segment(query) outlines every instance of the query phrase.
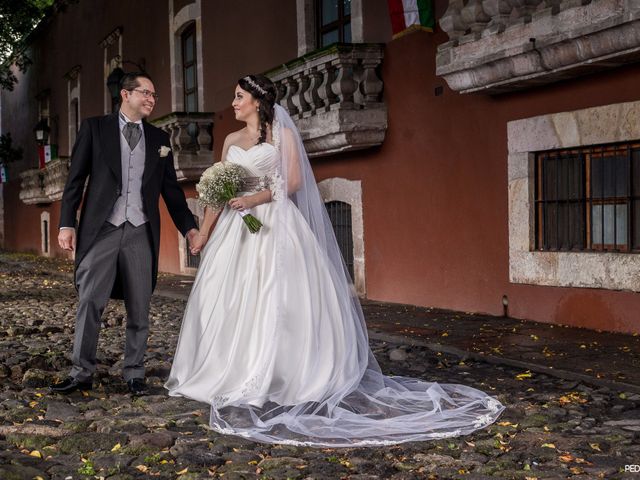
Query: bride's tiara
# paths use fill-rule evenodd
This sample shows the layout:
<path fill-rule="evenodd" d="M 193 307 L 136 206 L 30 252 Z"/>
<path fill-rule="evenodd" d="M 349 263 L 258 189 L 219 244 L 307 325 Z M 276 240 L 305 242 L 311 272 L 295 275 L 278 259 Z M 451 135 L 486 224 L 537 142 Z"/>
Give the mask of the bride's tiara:
<path fill-rule="evenodd" d="M 256 90 L 262 95 L 266 95 L 267 91 L 254 81 L 249 77 L 251 76 L 247 76 L 243 78 L 243 79 Z"/>

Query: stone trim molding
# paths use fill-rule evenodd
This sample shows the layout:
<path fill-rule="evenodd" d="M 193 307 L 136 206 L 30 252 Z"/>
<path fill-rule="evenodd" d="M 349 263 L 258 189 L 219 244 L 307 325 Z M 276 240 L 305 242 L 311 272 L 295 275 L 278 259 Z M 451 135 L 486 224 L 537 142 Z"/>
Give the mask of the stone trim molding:
<path fill-rule="evenodd" d="M 50 214 L 47 210 L 41 213 L 40 218 L 41 245 L 41 250 L 42 256 L 49 257 L 51 256 L 51 231 L 52 231 L 50 218 Z M 45 230 L 45 222 L 46 220 L 47 230 Z M 48 240 L 48 242 L 45 242 L 45 235 Z"/>
<path fill-rule="evenodd" d="M 169 1 L 169 30 L 171 74 L 171 99 L 173 112 L 181 112 L 185 111 L 183 92 L 184 82 L 182 68 L 182 54 L 181 35 L 189 24 L 195 21 L 196 40 L 197 78 L 198 102 L 198 111 L 202 112 L 204 109 L 204 86 L 203 59 L 202 51 L 203 47 L 202 28 L 201 0 L 197 0 L 185 6 L 177 12 L 173 11 L 173 1 Z"/>
<path fill-rule="evenodd" d="M 627 253 L 577 252 L 543 252 L 535 250 L 534 167 L 535 152 L 556 149 L 640 140 L 640 101 L 603 106 L 539 116 L 507 122 L 508 144 L 509 251 L 509 275 L 511 283 L 516 283 L 568 287 L 597 288 L 640 292 L 640 255 Z"/>
<path fill-rule="evenodd" d="M 640 60 L 640 0 L 531 0 L 525 1 L 483 0 L 449 0 L 449 7 L 438 23 L 451 40 L 438 46 L 436 62 L 436 74 L 446 80 L 451 89 L 462 93 L 477 92 L 493 94 L 517 90 L 570 78 Z"/>
<path fill-rule="evenodd" d="M 353 237 L 354 277 L 353 281 L 357 294 L 364 298 L 366 294 L 364 243 L 362 190 L 361 181 L 357 180 L 349 180 L 342 178 L 330 178 L 317 183 L 323 202 L 339 201 L 349 204 L 351 208 L 352 232 Z"/>
<path fill-rule="evenodd" d="M 178 231 L 179 260 L 180 266 L 180 272 L 185 275 L 191 275 L 195 276 L 198 268 L 193 268 L 187 267 L 187 243 L 185 238 Z M 188 206 L 191 211 L 198 219 L 198 225 L 203 224 L 205 209 L 196 198 L 187 198 L 186 201 Z"/>

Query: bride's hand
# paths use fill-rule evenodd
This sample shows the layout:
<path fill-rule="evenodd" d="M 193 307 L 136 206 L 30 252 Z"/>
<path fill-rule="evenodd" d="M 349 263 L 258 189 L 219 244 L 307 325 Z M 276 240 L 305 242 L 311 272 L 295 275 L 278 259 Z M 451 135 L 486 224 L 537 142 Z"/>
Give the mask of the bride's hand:
<path fill-rule="evenodd" d="M 207 240 L 207 235 L 205 234 L 199 233 L 193 236 L 189 243 L 190 249 L 192 255 L 197 255 L 201 251 Z"/>
<path fill-rule="evenodd" d="M 231 208 L 235 210 L 246 210 L 250 209 L 254 206 L 251 201 L 249 197 L 245 196 L 243 197 L 237 197 L 230 199 L 228 203 Z"/>

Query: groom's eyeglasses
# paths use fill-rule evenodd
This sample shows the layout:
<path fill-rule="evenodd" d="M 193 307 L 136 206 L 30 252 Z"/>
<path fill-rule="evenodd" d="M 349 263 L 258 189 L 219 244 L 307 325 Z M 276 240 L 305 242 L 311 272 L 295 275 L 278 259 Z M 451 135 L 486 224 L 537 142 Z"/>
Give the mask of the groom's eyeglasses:
<path fill-rule="evenodd" d="M 133 89 L 130 91 L 135 91 L 141 93 L 145 99 L 146 98 L 153 97 L 153 98 L 156 102 L 159 98 L 159 95 L 146 89 L 142 90 L 137 89 Z"/>

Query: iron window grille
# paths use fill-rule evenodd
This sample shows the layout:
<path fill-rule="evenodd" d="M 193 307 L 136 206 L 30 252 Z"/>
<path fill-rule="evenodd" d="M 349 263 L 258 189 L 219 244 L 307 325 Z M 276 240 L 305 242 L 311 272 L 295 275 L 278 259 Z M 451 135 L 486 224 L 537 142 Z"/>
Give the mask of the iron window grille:
<path fill-rule="evenodd" d="M 631 253 L 640 252 L 640 142 L 615 144 L 541 152 L 536 154 L 534 166 L 535 184 L 535 249 L 542 251 L 578 251 Z"/>
<path fill-rule="evenodd" d="M 353 236 L 351 210 L 351 206 L 345 202 L 335 201 L 324 203 L 335 233 L 337 242 L 348 272 L 353 280 L 354 274 Z"/>

